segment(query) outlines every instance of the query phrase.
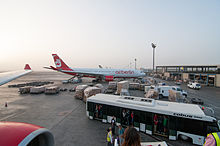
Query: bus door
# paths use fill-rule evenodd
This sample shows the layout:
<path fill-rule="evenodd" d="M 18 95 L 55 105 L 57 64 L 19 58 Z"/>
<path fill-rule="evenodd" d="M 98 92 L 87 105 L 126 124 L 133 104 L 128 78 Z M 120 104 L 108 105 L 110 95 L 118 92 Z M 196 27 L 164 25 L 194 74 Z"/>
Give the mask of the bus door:
<path fill-rule="evenodd" d="M 103 116 L 103 105 L 95 103 L 93 106 L 94 112 L 94 119 L 98 119 L 102 120 Z"/>
<path fill-rule="evenodd" d="M 154 114 L 153 119 L 153 126 L 154 124 L 153 129 L 153 134 L 160 135 L 160 136 L 164 136 L 168 137 L 168 124 L 169 120 L 168 116 L 159 114 Z"/>

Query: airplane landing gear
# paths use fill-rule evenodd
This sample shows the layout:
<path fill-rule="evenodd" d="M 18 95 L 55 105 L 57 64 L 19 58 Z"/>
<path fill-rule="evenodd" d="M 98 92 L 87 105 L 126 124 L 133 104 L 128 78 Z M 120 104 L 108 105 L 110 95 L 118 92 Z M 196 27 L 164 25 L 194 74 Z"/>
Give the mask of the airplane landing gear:
<path fill-rule="evenodd" d="M 103 81 L 101 77 L 99 77 L 97 78 L 91 82 L 95 83 L 99 83 Z"/>
<path fill-rule="evenodd" d="M 82 78 L 78 76 L 74 76 L 67 80 L 68 82 L 69 83 L 81 83 L 82 82 Z M 76 78 L 77 78 L 77 79 L 76 80 Z"/>

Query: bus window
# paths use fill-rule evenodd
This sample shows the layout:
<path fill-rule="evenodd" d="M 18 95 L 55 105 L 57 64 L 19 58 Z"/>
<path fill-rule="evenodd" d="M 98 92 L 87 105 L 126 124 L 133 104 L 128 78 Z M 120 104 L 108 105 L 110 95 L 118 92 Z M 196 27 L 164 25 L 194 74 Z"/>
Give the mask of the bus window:
<path fill-rule="evenodd" d="M 178 119 L 178 131 L 187 132 L 185 133 L 190 133 L 198 135 L 204 135 L 205 131 L 204 133 L 203 122 L 201 121 L 191 119 L 179 118 Z"/>
<path fill-rule="evenodd" d="M 168 120 L 169 122 L 168 116 L 164 115 L 163 118 L 163 133 L 164 135 L 168 135 Z"/>
<path fill-rule="evenodd" d="M 208 124 L 207 122 L 207 127 L 206 134 L 212 133 L 215 132 L 219 132 L 219 129 L 217 123 L 213 122 L 209 122 Z"/>
<path fill-rule="evenodd" d="M 99 109 L 99 105 L 97 104 L 95 104 L 95 118 L 98 118 L 99 114 L 99 110 L 97 109 Z"/>
<path fill-rule="evenodd" d="M 139 124 L 140 120 L 140 111 L 135 111 L 137 110 L 133 111 L 134 115 L 134 122 L 138 122 Z"/>
<path fill-rule="evenodd" d="M 122 125 L 123 124 L 127 125 L 126 124 L 126 109 L 122 109 L 121 118 Z"/>
<path fill-rule="evenodd" d="M 107 106 L 107 115 L 110 116 L 116 116 L 114 117 L 120 118 L 120 108 L 119 107 L 111 106 Z"/>
<path fill-rule="evenodd" d="M 129 125 L 131 120 L 131 110 L 122 108 L 121 111 L 122 111 L 121 116 L 121 120 L 122 124 Z M 134 115 L 135 115 L 135 114 L 134 113 Z"/>
<path fill-rule="evenodd" d="M 218 128 L 220 131 L 220 121 L 219 119 L 217 123 L 218 124 Z"/>
<path fill-rule="evenodd" d="M 94 108 L 93 110 L 93 103 L 92 102 L 88 102 L 87 109 L 88 111 L 93 112 Z"/>
<path fill-rule="evenodd" d="M 102 119 L 103 113 L 103 108 L 102 110 L 103 106 L 102 105 L 98 105 L 98 118 Z"/>
<path fill-rule="evenodd" d="M 157 130 L 158 118 L 157 114 L 154 114 L 153 120 L 154 126 L 153 130 L 154 132 L 155 134 Z"/>
<path fill-rule="evenodd" d="M 176 130 L 176 117 L 170 116 L 169 117 L 169 122 L 168 126 L 169 124 L 169 129 L 174 130 Z"/>
<path fill-rule="evenodd" d="M 158 114 L 154 114 L 153 120 L 154 126 L 154 131 L 153 129 L 154 133 L 155 134 L 165 135 L 164 136 L 167 134 L 167 129 L 168 125 L 167 127 L 168 121 L 168 120 L 167 116 L 165 116 Z M 165 126 L 164 124 L 165 122 Z"/>
<path fill-rule="evenodd" d="M 153 121 L 152 117 L 152 113 L 146 112 L 146 122 L 144 122 L 148 125 L 152 125 L 152 121 Z"/>
<path fill-rule="evenodd" d="M 114 107 L 115 112 L 114 116 L 117 118 L 120 118 L 120 108 L 118 107 Z"/>
<path fill-rule="evenodd" d="M 107 115 L 107 106 L 106 105 L 102 105 L 102 111 L 103 115 Z"/>
<path fill-rule="evenodd" d="M 146 113 L 142 111 L 140 113 L 140 123 L 142 123 L 146 124 Z"/>
<path fill-rule="evenodd" d="M 113 106 L 107 106 L 107 115 L 110 116 L 114 116 L 115 115 L 115 111 Z"/>

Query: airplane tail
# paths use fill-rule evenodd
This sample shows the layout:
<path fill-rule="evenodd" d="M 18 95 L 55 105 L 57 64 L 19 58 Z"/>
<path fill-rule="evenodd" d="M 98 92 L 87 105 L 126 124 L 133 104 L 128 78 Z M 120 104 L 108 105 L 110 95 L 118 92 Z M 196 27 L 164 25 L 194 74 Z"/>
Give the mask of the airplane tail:
<path fill-rule="evenodd" d="M 73 70 L 71 69 L 65 64 L 61 58 L 58 58 L 60 57 L 56 54 L 52 54 L 55 64 L 57 69 L 60 70 L 60 69 L 63 70 L 70 70 L 68 71 Z"/>
<path fill-rule="evenodd" d="M 24 70 L 31 70 L 31 66 L 30 68 L 29 64 L 26 64 L 24 68 Z"/>

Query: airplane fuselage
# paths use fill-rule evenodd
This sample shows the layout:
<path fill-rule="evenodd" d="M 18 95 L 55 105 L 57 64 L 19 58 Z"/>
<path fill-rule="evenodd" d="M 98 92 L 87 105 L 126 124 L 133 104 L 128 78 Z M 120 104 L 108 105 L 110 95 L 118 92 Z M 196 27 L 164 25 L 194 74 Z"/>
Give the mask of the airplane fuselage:
<path fill-rule="evenodd" d="M 105 79 L 106 81 L 110 81 L 114 79 L 115 78 L 136 78 L 145 76 L 145 74 L 144 72 L 140 70 L 130 69 L 112 69 L 94 68 L 71 68 L 65 64 L 61 58 L 56 54 L 52 54 L 56 68 L 52 66 L 51 65 L 49 69 L 51 69 L 55 70 L 71 75 L 81 77 L 90 77 L 100 79 Z"/>
<path fill-rule="evenodd" d="M 76 74 L 80 72 L 83 72 L 89 74 L 89 73 L 94 74 L 99 74 L 105 76 L 113 76 L 115 78 L 135 78 L 145 76 L 145 73 L 143 71 L 131 69 L 104 69 L 88 68 L 70 68 L 73 70 L 68 72 L 76 73 Z"/>

